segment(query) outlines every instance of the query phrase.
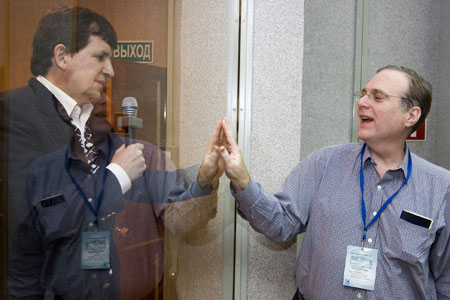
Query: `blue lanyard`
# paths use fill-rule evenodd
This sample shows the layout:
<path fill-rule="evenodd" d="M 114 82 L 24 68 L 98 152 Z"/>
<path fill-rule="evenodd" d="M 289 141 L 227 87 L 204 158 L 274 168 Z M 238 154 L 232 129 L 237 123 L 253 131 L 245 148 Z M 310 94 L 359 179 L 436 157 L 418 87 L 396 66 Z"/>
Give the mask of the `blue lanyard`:
<path fill-rule="evenodd" d="M 98 226 L 98 213 L 103 200 L 103 198 L 105 183 L 107 175 L 107 168 L 105 167 L 104 169 L 100 194 L 98 195 L 97 202 L 97 206 L 95 209 L 93 206 L 89 201 L 87 196 L 86 194 L 71 173 L 69 167 L 68 155 L 69 147 L 66 149 L 65 158 L 65 166 L 68 173 L 73 183 L 76 187 L 78 191 L 81 195 L 85 203 L 93 214 L 94 214 L 95 218 L 95 223 L 94 221 L 95 226 Z M 111 139 L 108 135 L 108 151 L 106 167 L 108 165 L 110 161 L 111 149 Z"/>
<path fill-rule="evenodd" d="M 366 144 L 364 144 L 361 151 L 361 155 L 360 178 L 361 197 L 362 209 L 362 216 L 364 227 L 362 239 L 363 245 L 366 238 L 367 229 L 377 220 L 380 215 L 390 203 L 408 181 L 410 177 L 412 168 L 411 154 L 408 148 L 408 160 L 407 175 L 400 188 L 387 199 L 370 222 L 366 226 L 366 210 L 364 198 L 364 185 L 363 162 L 363 155 L 365 151 Z"/>

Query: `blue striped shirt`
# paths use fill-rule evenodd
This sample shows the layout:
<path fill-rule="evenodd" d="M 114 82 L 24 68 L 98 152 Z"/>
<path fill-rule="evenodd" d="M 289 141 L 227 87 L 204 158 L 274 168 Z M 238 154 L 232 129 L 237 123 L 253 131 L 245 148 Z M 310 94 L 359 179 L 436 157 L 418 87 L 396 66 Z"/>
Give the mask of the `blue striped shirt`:
<path fill-rule="evenodd" d="M 239 211 L 250 223 L 254 229 L 275 241 L 287 241 L 305 230 L 305 236 L 296 267 L 296 278 L 299 290 L 307 299 L 450 299 L 450 172 L 428 162 L 412 153 L 412 171 L 410 179 L 367 232 L 366 247 L 378 249 L 378 264 L 376 272 L 375 291 L 370 291 L 344 286 L 343 281 L 347 245 L 360 246 L 362 241 L 363 227 L 361 208 L 361 191 L 359 182 L 361 142 L 323 148 L 315 152 L 299 164 L 286 179 L 280 192 L 273 195 L 265 193 L 258 183 L 251 181 L 246 190 L 234 195 L 238 202 Z M 408 158 L 407 154 L 398 169 L 389 170 L 381 180 L 368 148 L 363 157 L 363 169 L 365 180 L 364 196 L 368 223 L 381 206 L 402 184 L 407 173 Z M 425 228 L 400 218 L 403 209 L 434 220 L 432 228 Z"/>

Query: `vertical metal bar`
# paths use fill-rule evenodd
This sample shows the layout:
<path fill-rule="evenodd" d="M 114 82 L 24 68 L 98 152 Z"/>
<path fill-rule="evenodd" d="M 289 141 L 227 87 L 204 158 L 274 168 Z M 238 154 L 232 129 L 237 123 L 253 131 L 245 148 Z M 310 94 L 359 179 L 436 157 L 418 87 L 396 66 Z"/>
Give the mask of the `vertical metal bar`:
<path fill-rule="evenodd" d="M 368 81 L 368 48 L 369 24 L 370 0 L 357 0 L 356 21 L 355 53 L 354 84 L 354 93 L 359 92 Z M 357 143 L 358 139 L 357 102 L 358 98 L 354 97 L 353 102 L 353 111 L 352 134 L 352 141 Z"/>
<path fill-rule="evenodd" d="M 253 44 L 253 0 L 242 0 L 241 4 L 240 51 L 239 56 L 240 60 L 239 67 L 239 118 L 238 123 L 239 127 L 238 140 L 245 161 L 248 168 L 250 165 L 251 141 L 251 123 L 252 83 Z M 235 284 L 234 299 L 247 299 L 247 282 L 248 260 L 248 222 L 238 215 L 236 219 L 236 233 Z"/>
<path fill-rule="evenodd" d="M 1 258 L 0 293 L 1 297 L 7 298 L 7 288 L 6 284 L 7 276 L 8 254 L 9 242 L 10 238 L 8 228 L 9 221 L 8 210 L 8 161 L 8 140 L 7 133 L 4 133 L 3 139 L 0 133 L 0 151 L 4 153 L 0 157 L 3 161 L 0 167 L 0 218 L 1 238 L 0 260 Z M 4 33 L 4 40 L 1 41 L 4 45 L 3 59 L 4 63 L 3 68 L 0 68 L 0 72 L 3 72 L 2 77 L 4 81 L 2 86 L 5 90 L 9 90 L 9 67 L 10 63 L 9 61 L 10 45 L 9 41 L 10 35 L 10 23 L 9 25 L 10 16 L 9 1 L 0 1 L 1 11 Z M 6 100 L 2 108 L 5 108 L 1 113 L 5 114 L 1 124 L 8 130 L 8 104 Z"/>
<path fill-rule="evenodd" d="M 239 59 L 239 30 L 240 0 L 233 0 L 228 2 L 228 35 L 227 64 L 227 116 L 235 136 L 237 131 L 238 105 L 238 81 Z M 232 300 L 234 297 L 234 286 L 235 232 L 235 202 L 229 190 L 229 180 L 224 178 L 223 183 L 225 187 L 224 196 L 224 223 L 223 268 L 223 282 L 222 299 L 227 300 Z"/>
<path fill-rule="evenodd" d="M 173 116 L 173 62 L 174 40 L 174 0 L 168 0 L 168 30 L 167 53 L 167 92 L 165 108 L 164 116 L 167 127 L 165 137 L 166 141 L 165 146 L 168 145 L 172 146 L 175 144 L 174 139 Z"/>

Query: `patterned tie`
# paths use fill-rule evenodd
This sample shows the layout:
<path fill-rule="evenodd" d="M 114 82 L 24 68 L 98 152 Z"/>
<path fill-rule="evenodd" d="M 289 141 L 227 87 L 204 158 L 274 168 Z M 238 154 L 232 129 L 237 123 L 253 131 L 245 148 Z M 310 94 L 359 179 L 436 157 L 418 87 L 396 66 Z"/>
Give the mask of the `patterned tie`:
<path fill-rule="evenodd" d="M 59 113 L 63 120 L 73 128 L 76 142 L 75 147 L 75 155 L 80 158 L 80 152 L 82 152 L 84 156 L 92 174 L 94 174 L 98 171 L 99 167 L 95 162 L 97 155 L 95 148 L 94 140 L 92 132 L 87 123 L 85 127 L 84 137 L 81 133 L 80 129 L 74 124 L 72 119 L 67 113 L 61 103 L 60 104 L 58 100 L 57 105 L 57 109 Z"/>

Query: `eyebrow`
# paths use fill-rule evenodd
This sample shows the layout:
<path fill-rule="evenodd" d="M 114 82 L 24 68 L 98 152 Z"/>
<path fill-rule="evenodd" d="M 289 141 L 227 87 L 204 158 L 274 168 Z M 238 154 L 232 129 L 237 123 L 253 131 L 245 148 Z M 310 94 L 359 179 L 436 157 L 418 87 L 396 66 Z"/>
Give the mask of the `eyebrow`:
<path fill-rule="evenodd" d="M 113 51 L 110 52 L 105 50 L 101 50 L 101 52 L 95 53 L 94 51 L 94 55 L 97 56 L 112 57 L 113 55 Z"/>
<path fill-rule="evenodd" d="M 384 95 L 387 95 L 387 93 L 380 89 L 374 88 L 372 91 L 373 94 L 378 93 L 380 93 Z M 363 87 L 362 92 L 367 93 L 368 93 L 366 88 L 364 88 Z"/>
<path fill-rule="evenodd" d="M 380 93 L 386 95 L 387 95 L 383 90 L 379 89 L 374 89 L 373 92 L 376 93 Z"/>

